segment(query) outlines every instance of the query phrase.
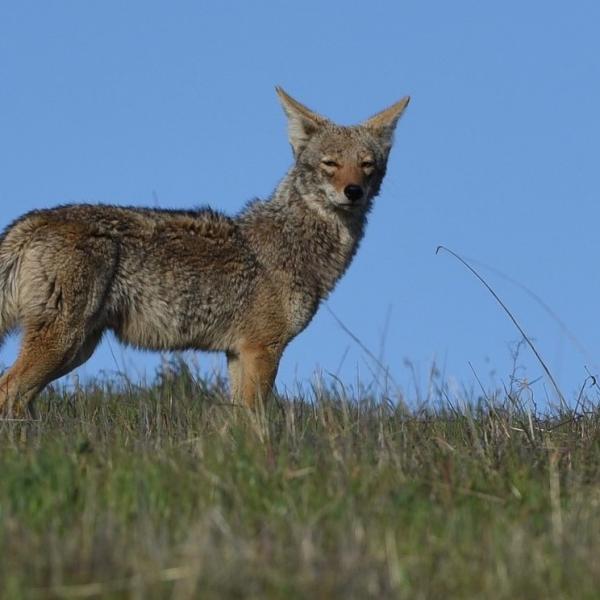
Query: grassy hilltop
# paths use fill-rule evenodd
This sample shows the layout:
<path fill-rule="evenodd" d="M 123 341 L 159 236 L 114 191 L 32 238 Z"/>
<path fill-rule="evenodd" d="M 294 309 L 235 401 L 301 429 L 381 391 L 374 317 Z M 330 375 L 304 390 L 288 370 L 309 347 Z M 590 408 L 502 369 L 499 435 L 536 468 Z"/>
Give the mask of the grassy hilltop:
<path fill-rule="evenodd" d="M 258 415 L 228 404 L 220 382 L 198 382 L 184 368 L 178 375 L 146 387 L 91 384 L 75 391 L 49 391 L 38 402 L 40 420 L 34 423 L 0 422 L 0 598 L 207 598 L 424 598 L 558 598 L 597 599 L 600 594 L 600 414 L 594 387 L 574 408 L 543 416 L 530 413 L 523 394 L 509 392 L 472 399 L 471 408 L 459 409 L 443 401 L 413 411 L 372 398 L 348 399 L 337 389 L 308 398 L 281 401 Z"/>

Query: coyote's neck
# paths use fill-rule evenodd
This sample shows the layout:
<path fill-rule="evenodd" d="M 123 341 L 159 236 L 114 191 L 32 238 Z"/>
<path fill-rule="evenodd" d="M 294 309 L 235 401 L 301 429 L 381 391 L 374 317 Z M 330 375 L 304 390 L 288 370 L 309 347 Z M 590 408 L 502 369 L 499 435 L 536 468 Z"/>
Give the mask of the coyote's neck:
<path fill-rule="evenodd" d="M 263 264 L 291 278 L 292 284 L 313 292 L 318 303 L 331 291 L 350 263 L 362 238 L 367 214 L 338 213 L 320 206 L 312 194 L 302 194 L 297 190 L 292 171 L 280 184 L 270 200 L 253 202 L 239 219 L 245 236 Z"/>

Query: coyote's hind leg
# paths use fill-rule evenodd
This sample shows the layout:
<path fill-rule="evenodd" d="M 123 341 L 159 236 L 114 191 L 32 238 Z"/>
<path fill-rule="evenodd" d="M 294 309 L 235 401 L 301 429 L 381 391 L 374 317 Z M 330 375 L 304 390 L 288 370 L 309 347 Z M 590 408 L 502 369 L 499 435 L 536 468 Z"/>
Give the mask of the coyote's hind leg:
<path fill-rule="evenodd" d="M 116 253 L 110 241 L 102 238 L 87 238 L 65 225 L 44 238 L 45 245 L 36 246 L 24 257 L 22 265 L 20 316 L 23 335 L 20 351 L 15 363 L 0 379 L 0 414 L 4 416 L 26 416 L 31 402 L 48 383 L 66 374 L 87 360 L 94 351 L 106 326 L 106 304 L 116 262 Z M 54 252 L 43 252 L 50 245 Z M 54 242 L 58 247 L 51 246 Z"/>
<path fill-rule="evenodd" d="M 94 333 L 83 336 L 72 330 L 67 331 L 58 324 L 49 327 L 41 333 L 35 332 L 25 333 L 19 355 L 12 367 L 0 378 L 0 414 L 13 418 L 28 418 L 32 401 L 42 389 L 52 381 L 66 374 L 87 360 L 91 355 L 99 342 L 100 334 Z"/>

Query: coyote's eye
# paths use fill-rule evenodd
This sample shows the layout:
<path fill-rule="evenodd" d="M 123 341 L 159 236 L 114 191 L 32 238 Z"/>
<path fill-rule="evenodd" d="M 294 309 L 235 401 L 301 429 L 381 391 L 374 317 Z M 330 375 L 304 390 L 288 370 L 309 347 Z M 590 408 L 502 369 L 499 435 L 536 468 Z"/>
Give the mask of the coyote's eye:
<path fill-rule="evenodd" d="M 339 165 L 335 160 L 329 159 L 322 159 L 321 162 L 324 166 L 331 168 L 339 167 Z"/>
<path fill-rule="evenodd" d="M 374 161 L 370 160 L 365 160 L 361 162 L 361 167 L 366 170 L 368 169 L 372 169 L 376 166 L 375 165 Z"/>

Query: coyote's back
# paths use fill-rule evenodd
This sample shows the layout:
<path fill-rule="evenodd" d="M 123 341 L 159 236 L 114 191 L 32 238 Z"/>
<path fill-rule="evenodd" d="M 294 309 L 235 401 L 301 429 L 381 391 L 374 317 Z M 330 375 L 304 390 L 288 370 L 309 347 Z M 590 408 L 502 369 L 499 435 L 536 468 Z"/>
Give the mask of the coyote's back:
<path fill-rule="evenodd" d="M 394 127 L 407 103 L 407 98 L 359 126 L 343 128 L 317 115 L 278 89 L 288 119 L 295 163 L 269 200 L 252 202 L 235 218 L 207 209 L 180 211 L 99 205 L 72 205 L 30 212 L 9 226 L 0 237 L 0 338 L 17 327 L 24 331 L 18 359 L 0 379 L 0 408 L 4 413 L 21 414 L 44 386 L 88 360 L 106 330 L 112 330 L 122 342 L 141 348 L 156 350 L 192 349 L 226 351 L 233 397 L 251 406 L 257 397 L 266 397 L 272 387 L 281 354 L 289 341 L 308 324 L 320 303 L 347 268 L 363 234 L 366 218 L 384 175 Z"/>

